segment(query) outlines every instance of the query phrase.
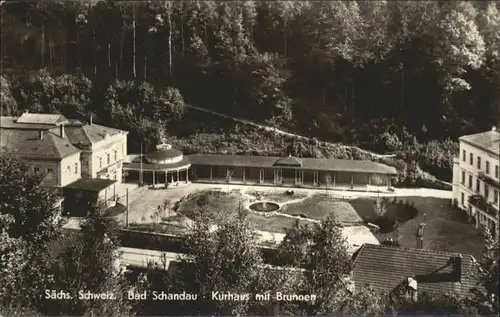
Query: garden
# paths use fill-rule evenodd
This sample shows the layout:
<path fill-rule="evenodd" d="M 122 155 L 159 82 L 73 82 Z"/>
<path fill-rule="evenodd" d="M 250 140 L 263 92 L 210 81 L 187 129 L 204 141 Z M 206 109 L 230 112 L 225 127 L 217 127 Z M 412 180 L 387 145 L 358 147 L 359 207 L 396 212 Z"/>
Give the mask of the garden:
<path fill-rule="evenodd" d="M 238 192 L 224 192 L 217 190 L 207 190 L 193 193 L 184 197 L 174 206 L 169 207 L 168 216 L 158 216 L 154 223 L 133 224 L 129 229 L 161 233 L 182 234 L 187 232 L 192 221 L 201 212 L 215 220 L 219 217 L 236 217 L 243 213 L 255 230 L 279 233 L 285 233 L 298 222 L 301 225 L 316 223 L 333 212 L 339 222 L 346 226 L 368 225 L 381 244 L 391 239 L 396 240 L 399 246 L 411 248 L 417 247 L 417 231 L 421 223 L 426 223 L 423 235 L 423 247 L 427 249 L 468 254 L 478 256 L 484 241 L 481 233 L 471 225 L 444 199 L 424 197 L 365 198 L 345 199 L 324 194 L 311 195 L 290 193 L 267 193 L 253 192 L 249 194 Z M 275 202 L 281 206 L 276 212 L 253 212 L 246 207 L 251 203 L 262 200 Z"/>

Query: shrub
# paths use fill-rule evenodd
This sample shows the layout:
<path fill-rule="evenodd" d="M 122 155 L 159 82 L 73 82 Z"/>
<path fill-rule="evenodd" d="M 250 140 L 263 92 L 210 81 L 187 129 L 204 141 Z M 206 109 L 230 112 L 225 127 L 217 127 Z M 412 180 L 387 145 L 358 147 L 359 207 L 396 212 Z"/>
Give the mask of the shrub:
<path fill-rule="evenodd" d="M 382 245 L 388 246 L 392 246 L 399 247 L 401 246 L 399 242 L 392 239 L 387 239 L 382 242 Z"/>
<path fill-rule="evenodd" d="M 391 152 L 396 151 L 402 148 L 403 144 L 400 140 L 398 136 L 396 134 L 388 132 L 384 132 L 384 133 L 378 135 L 375 139 L 375 149 L 379 149 L 379 152 L 384 152 L 388 151 Z"/>
<path fill-rule="evenodd" d="M 381 234 L 382 233 L 386 233 L 391 232 L 395 229 L 396 223 L 396 219 L 395 219 L 392 217 L 385 215 L 381 215 L 383 216 L 378 217 L 375 224 L 379 226 Z"/>

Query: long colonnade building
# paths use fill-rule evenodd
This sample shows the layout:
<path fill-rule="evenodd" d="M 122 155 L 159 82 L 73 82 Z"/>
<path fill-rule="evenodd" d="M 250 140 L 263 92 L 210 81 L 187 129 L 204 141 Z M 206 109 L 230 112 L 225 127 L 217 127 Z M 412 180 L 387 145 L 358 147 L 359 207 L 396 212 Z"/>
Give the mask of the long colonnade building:
<path fill-rule="evenodd" d="M 392 179 L 397 173 L 395 168 L 371 161 L 353 160 L 321 159 L 308 158 L 237 155 L 211 154 L 195 154 L 184 156 L 182 152 L 174 149 L 167 145 L 160 145 L 155 152 L 144 155 L 129 155 L 129 160 L 123 166 L 123 170 L 127 171 L 128 177 L 157 186 L 162 185 L 179 185 L 194 182 L 223 183 L 318 188 L 316 187 L 328 187 L 358 189 L 365 189 L 369 186 L 382 186 L 390 188 Z"/>

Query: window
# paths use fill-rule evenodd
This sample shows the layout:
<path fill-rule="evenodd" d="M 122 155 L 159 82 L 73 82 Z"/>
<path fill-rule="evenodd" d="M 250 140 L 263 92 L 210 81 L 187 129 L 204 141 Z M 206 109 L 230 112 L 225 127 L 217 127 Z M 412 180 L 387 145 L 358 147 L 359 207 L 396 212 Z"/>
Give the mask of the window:
<path fill-rule="evenodd" d="M 476 192 L 480 192 L 480 180 L 478 179 L 476 179 Z"/>
<path fill-rule="evenodd" d="M 470 188 L 472 188 L 473 184 L 473 179 L 472 175 L 469 175 L 469 179 L 468 186 Z"/>
<path fill-rule="evenodd" d="M 465 163 L 466 159 L 466 152 L 464 149 L 462 152 L 462 159 Z"/>
<path fill-rule="evenodd" d="M 82 162 L 82 173 L 88 173 L 89 166 L 89 162 L 85 160 L 83 161 Z"/>
<path fill-rule="evenodd" d="M 496 188 L 494 191 L 494 203 L 497 204 L 499 203 L 499 192 Z"/>
<path fill-rule="evenodd" d="M 110 155 L 108 152 L 107 157 L 107 165 L 111 164 L 110 163 Z"/>
<path fill-rule="evenodd" d="M 102 168 L 102 157 L 99 157 L 99 168 Z"/>
<path fill-rule="evenodd" d="M 462 171 L 461 183 L 464 184 L 465 184 L 465 171 Z"/>
<path fill-rule="evenodd" d="M 469 156 L 470 165 L 473 165 L 473 153 L 470 153 Z"/>
<path fill-rule="evenodd" d="M 38 167 L 34 167 L 34 173 L 39 173 L 40 169 Z"/>
<path fill-rule="evenodd" d="M 78 174 L 78 163 L 75 163 L 74 166 L 74 173 L 77 174 Z"/>
<path fill-rule="evenodd" d="M 114 160 L 117 161 L 118 160 L 117 155 L 117 150 L 114 150 Z"/>
<path fill-rule="evenodd" d="M 480 169 L 481 169 L 481 157 L 478 156 L 477 159 L 477 168 Z"/>
<path fill-rule="evenodd" d="M 499 172 L 500 174 L 499 167 L 497 164 L 495 167 L 495 178 L 499 178 L 500 177 Z"/>
<path fill-rule="evenodd" d="M 53 174 L 53 169 L 51 168 L 47 168 L 47 173 L 51 174 L 52 172 Z"/>
<path fill-rule="evenodd" d="M 67 166 L 67 173 L 70 174 L 71 172 L 71 166 Z"/>
<path fill-rule="evenodd" d="M 490 170 L 490 162 L 488 161 L 486 161 L 486 169 L 485 170 L 486 174 L 489 174 Z"/>
<path fill-rule="evenodd" d="M 463 191 L 461 194 L 461 205 L 464 206 L 465 204 L 465 197 Z"/>
<path fill-rule="evenodd" d="M 484 188 L 485 188 L 484 196 L 486 199 L 487 201 L 489 197 L 489 186 L 485 184 Z"/>

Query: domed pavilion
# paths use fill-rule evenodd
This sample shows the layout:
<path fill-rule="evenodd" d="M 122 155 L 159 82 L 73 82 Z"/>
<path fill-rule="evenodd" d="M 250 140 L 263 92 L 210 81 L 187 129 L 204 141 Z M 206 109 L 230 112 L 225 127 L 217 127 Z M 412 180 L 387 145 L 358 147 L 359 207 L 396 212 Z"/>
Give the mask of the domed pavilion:
<path fill-rule="evenodd" d="M 188 157 L 184 156 L 182 152 L 173 148 L 168 144 L 161 144 L 156 146 L 156 150 L 145 155 L 137 155 L 129 156 L 129 162 L 124 164 L 123 169 L 128 171 L 130 173 L 138 173 L 139 179 L 141 183 L 152 183 L 154 186 L 163 184 L 167 185 L 168 184 L 178 185 L 181 183 L 189 183 L 189 170 L 191 166 L 191 163 Z"/>

